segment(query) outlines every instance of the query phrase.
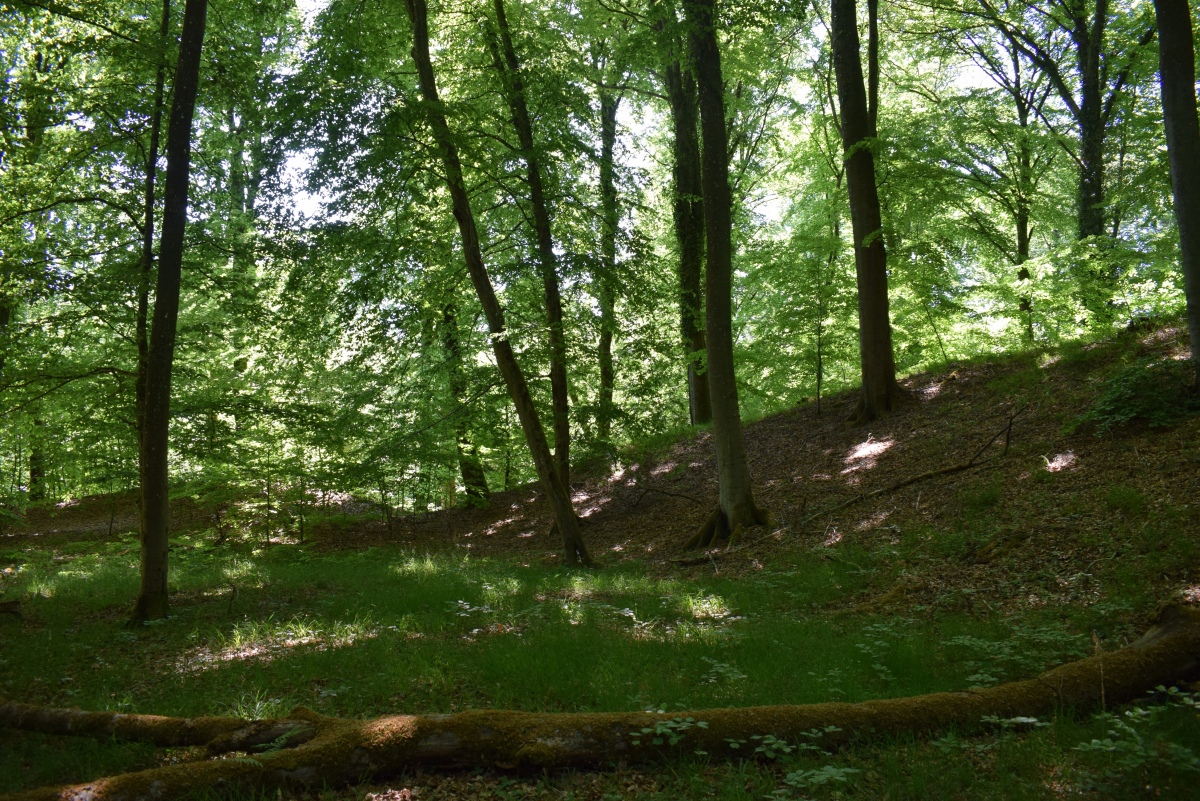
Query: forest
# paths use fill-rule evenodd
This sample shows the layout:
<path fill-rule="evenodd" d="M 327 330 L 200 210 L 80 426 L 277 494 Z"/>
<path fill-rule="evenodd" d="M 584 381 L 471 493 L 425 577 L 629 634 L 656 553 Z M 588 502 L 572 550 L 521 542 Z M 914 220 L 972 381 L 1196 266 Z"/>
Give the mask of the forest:
<path fill-rule="evenodd" d="M 660 799 L 1191 798 L 1200 765 L 1200 297 L 1200 130 L 1195 56 L 1200 9 L 1183 0 L 432 0 L 0 0 L 0 798 Z"/>

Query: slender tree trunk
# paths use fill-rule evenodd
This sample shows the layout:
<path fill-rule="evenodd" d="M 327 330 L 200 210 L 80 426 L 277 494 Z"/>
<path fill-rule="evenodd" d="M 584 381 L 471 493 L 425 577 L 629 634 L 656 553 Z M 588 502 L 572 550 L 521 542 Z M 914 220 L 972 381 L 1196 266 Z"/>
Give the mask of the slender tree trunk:
<path fill-rule="evenodd" d="M 543 488 L 550 503 L 556 525 L 563 538 L 565 559 L 568 565 L 592 563 L 582 539 L 579 521 L 572 508 L 568 490 L 561 478 L 546 441 L 544 430 L 508 338 L 503 314 L 482 257 L 475 220 L 470 205 L 459 156 L 438 95 L 429 48 L 426 0 L 405 0 L 406 9 L 413 28 L 414 42 L 412 53 L 417 69 L 420 88 L 427 119 L 440 152 L 445 176 L 462 242 L 466 264 L 488 322 L 495 357 L 515 407 Z"/>
<path fill-rule="evenodd" d="M 1160 40 L 1160 73 L 1162 101 L 1176 218 L 1180 234 L 1181 268 L 1184 276 L 1188 323 L 1193 364 L 1196 370 L 1195 387 L 1200 390 L 1200 133 L 1195 86 L 1195 61 L 1192 26 L 1187 0 L 1155 0 Z"/>
<path fill-rule="evenodd" d="M 499 51 L 492 44 L 496 67 L 502 78 L 519 144 L 526 165 L 539 262 L 544 288 L 551 352 L 550 375 L 551 379 L 555 451 L 554 459 L 562 484 L 570 488 L 570 466 L 569 455 L 570 439 L 568 383 L 566 364 L 566 348 L 557 259 L 553 249 L 552 227 L 543 184 L 543 172 L 535 145 L 520 66 L 516 54 L 502 0 L 493 0 L 499 36 Z"/>
<path fill-rule="evenodd" d="M 135 623 L 165 617 L 168 609 L 167 574 L 169 513 L 168 443 L 171 385 L 180 292 L 189 185 L 191 129 L 199 83 L 201 52 L 205 33 L 207 0 L 187 0 L 180 38 L 180 49 L 175 75 L 174 98 L 169 122 L 163 220 L 153 320 L 148 351 L 145 414 L 141 448 L 141 589 L 130 621 Z"/>
<path fill-rule="evenodd" d="M 878 13 L 879 0 L 866 0 L 868 11 L 868 115 L 870 123 L 870 137 L 878 137 L 879 86 L 880 76 L 879 48 Z"/>
<path fill-rule="evenodd" d="M 677 58 L 666 64 L 666 81 L 672 114 L 673 138 L 674 227 L 679 249 L 679 298 L 682 339 L 687 358 L 690 420 L 693 425 L 711 423 L 712 410 L 707 369 L 707 353 L 703 282 L 703 263 L 705 258 L 703 189 L 701 182 L 701 160 L 698 130 L 697 89 L 693 72 L 683 70 Z"/>
<path fill-rule="evenodd" d="M 486 502 L 490 494 L 485 473 L 477 451 L 471 440 L 469 430 L 469 417 L 466 406 L 468 401 L 467 384 L 457 321 L 457 311 L 454 304 L 448 303 L 443 310 L 443 346 L 446 356 L 451 394 L 459 409 L 455 424 L 457 459 L 467 497 L 477 503 Z"/>
<path fill-rule="evenodd" d="M 857 26 L 855 0 L 832 0 L 831 29 L 833 56 L 841 115 L 847 186 L 849 191 L 857 278 L 862 392 L 853 420 L 860 422 L 875 419 L 893 408 L 899 393 L 895 372 L 890 323 L 886 255 L 882 233 L 881 213 L 870 140 L 872 128 L 863 82 Z"/>
<path fill-rule="evenodd" d="M 160 42 L 161 48 L 156 76 L 154 102 L 151 118 L 150 140 L 145 167 L 142 238 L 141 267 L 135 333 L 138 352 L 137 373 L 135 384 L 135 417 L 139 447 L 139 470 L 145 469 L 140 460 L 143 454 L 142 437 L 145 425 L 146 387 L 149 356 L 148 323 L 149 313 L 149 289 L 154 267 L 154 231 L 157 166 L 159 154 L 162 114 L 164 106 L 167 38 L 169 34 L 171 0 L 163 0 L 160 28 Z"/>
<path fill-rule="evenodd" d="M 750 472 L 744 446 L 733 352 L 732 321 L 732 202 L 729 184 L 728 150 L 723 81 L 714 10 L 715 0 L 685 0 L 684 5 L 696 71 L 703 143 L 702 178 L 707 255 L 706 313 L 708 342 L 708 367 L 719 484 L 719 503 L 717 511 L 688 544 L 702 546 L 727 537 L 731 543 L 738 541 L 744 528 L 767 523 L 767 516 L 754 504 Z"/>
<path fill-rule="evenodd" d="M 35 502 L 44 500 L 46 496 L 46 467 L 44 455 L 44 436 L 45 422 L 39 418 L 34 418 L 33 427 L 30 437 L 29 456 L 29 499 Z"/>
<path fill-rule="evenodd" d="M 600 333 L 598 345 L 598 358 L 600 374 L 597 429 L 599 443 L 605 446 L 610 444 L 612 422 L 615 410 L 613 404 L 615 377 L 612 347 L 616 326 L 615 311 L 617 276 L 616 246 L 619 221 L 618 197 L 615 181 L 615 147 L 617 135 L 616 124 L 620 98 L 608 90 L 600 90 L 601 149 L 599 172 L 602 213 L 601 248 L 601 271 L 598 282 L 598 301 L 600 309 Z"/>
<path fill-rule="evenodd" d="M 1104 89 L 1101 73 L 1101 58 L 1108 11 L 1108 0 L 1098 0 L 1090 23 L 1083 15 L 1076 21 L 1074 37 L 1080 76 L 1080 95 L 1078 123 L 1080 134 L 1080 174 L 1077 194 L 1078 234 L 1080 239 L 1104 235 L 1104 150 L 1105 136 L 1103 112 L 1103 97 Z"/>

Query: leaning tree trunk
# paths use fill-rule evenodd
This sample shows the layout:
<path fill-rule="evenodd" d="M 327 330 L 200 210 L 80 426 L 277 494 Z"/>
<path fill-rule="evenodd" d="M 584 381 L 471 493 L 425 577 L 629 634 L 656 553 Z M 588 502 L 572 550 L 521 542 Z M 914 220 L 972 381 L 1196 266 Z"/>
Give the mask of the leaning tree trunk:
<path fill-rule="evenodd" d="M 714 11 L 715 0 L 687 0 L 684 4 L 697 80 L 703 144 L 702 181 L 707 252 L 706 314 L 708 345 L 708 369 L 719 486 L 719 507 L 686 545 L 704 547 L 716 540 L 728 539 L 731 544 L 739 539 L 744 528 L 768 523 L 767 516 L 754 504 L 749 467 L 744 446 L 733 352 L 732 319 L 732 204 L 728 173 L 728 149 L 723 85 Z"/>
<path fill-rule="evenodd" d="M 562 768 L 602 768 L 618 763 L 652 762 L 702 751 L 721 759 L 746 758 L 737 744 L 768 735 L 783 741 L 800 742 L 814 729 L 826 732 L 819 745 L 830 747 L 899 735 L 927 735 L 950 727 L 974 731 L 986 725 L 985 718 L 1045 717 L 1121 704 L 1194 675 L 1200 663 L 1200 612 L 1170 605 L 1157 617 L 1155 626 L 1130 647 L 1061 666 L 1032 679 L 989 688 L 865 702 L 697 710 L 676 713 L 538 713 L 507 711 L 470 711 L 452 715 L 397 715 L 362 721 L 328 718 L 299 707 L 286 719 L 250 721 L 233 718 L 180 718 L 34 707 L 16 703 L 0 703 L 0 726 L 49 734 L 133 740 L 165 747 L 204 746 L 211 757 L 240 750 L 247 756 L 170 765 L 102 779 L 80 786 L 47 788 L 1 797 L 0 801 L 48 801 L 66 798 L 88 798 L 94 801 L 152 801 L 238 789 L 266 793 L 340 786 L 423 768 L 495 767 L 505 770 L 546 770 Z M 665 726 L 677 739 L 670 745 L 648 733 Z"/>
<path fill-rule="evenodd" d="M 684 70 L 676 57 L 666 65 L 666 84 L 671 107 L 673 131 L 674 228 L 679 249 L 679 298 L 682 342 L 687 354 L 690 422 L 694 425 L 711 423 L 712 411 L 706 362 L 705 300 L 702 283 L 705 246 L 704 235 L 704 209 L 702 196 L 700 143 L 698 137 L 697 89 L 693 72 Z"/>
<path fill-rule="evenodd" d="M 499 36 L 498 44 L 492 39 L 495 68 L 500 73 L 522 156 L 525 162 L 547 314 L 551 355 L 550 368 L 555 449 L 554 458 L 562 483 L 570 488 L 570 460 L 569 392 L 566 365 L 566 347 L 559 282 L 558 261 L 553 248 L 552 226 L 543 184 L 543 172 L 535 145 L 521 70 L 512 41 L 510 30 L 502 0 L 493 0 Z"/>
<path fill-rule="evenodd" d="M 513 402 L 541 482 L 551 507 L 555 523 L 563 539 L 565 561 L 570 565 L 593 563 L 583 543 L 579 521 L 573 510 L 567 487 L 561 479 L 525 379 L 508 339 L 503 313 L 482 256 L 476 223 L 470 205 L 458 152 L 438 95 L 429 47 L 426 0 L 405 0 L 406 9 L 413 28 L 414 42 L 412 51 L 428 123 L 440 153 L 445 177 L 461 239 L 467 268 L 487 319 L 495 357 Z"/>
<path fill-rule="evenodd" d="M 191 128 L 198 89 L 202 45 L 205 33 L 207 0 L 186 0 L 175 79 L 174 98 L 169 123 L 163 220 L 153 320 L 147 364 L 144 427 L 141 437 L 141 584 L 131 623 L 166 617 L 168 605 L 167 585 L 168 513 L 168 437 L 172 370 L 180 296 L 184 235 L 187 214 L 190 161 Z"/>
<path fill-rule="evenodd" d="M 1194 386 L 1200 390 L 1200 128 L 1194 79 L 1195 60 L 1191 19 L 1187 0 L 1155 0 L 1160 40 L 1160 75 L 1165 128 L 1177 224 L 1180 236 L 1181 268 L 1184 276 L 1188 323 L 1195 377 Z"/>
<path fill-rule="evenodd" d="M 857 278 L 862 389 L 859 404 L 852 419 L 861 422 L 872 420 L 892 410 L 899 393 L 895 372 L 889 311 L 886 253 L 883 240 L 880 203 L 875 178 L 872 135 L 873 125 L 863 84 L 855 0 L 832 0 L 831 35 L 838 96 L 841 113 L 847 184 L 850 201 Z"/>

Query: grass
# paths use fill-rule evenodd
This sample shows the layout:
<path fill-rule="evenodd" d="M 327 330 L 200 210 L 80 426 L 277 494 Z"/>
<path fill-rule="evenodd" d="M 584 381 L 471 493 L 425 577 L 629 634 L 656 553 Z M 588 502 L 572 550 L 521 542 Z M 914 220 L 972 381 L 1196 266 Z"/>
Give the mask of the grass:
<path fill-rule="evenodd" d="M 480 707 L 553 711 L 697 708 L 880 698 L 983 685 L 1025 676 L 1084 653 L 1092 646 L 1086 629 L 1054 612 L 1012 620 L 950 612 L 903 618 L 837 614 L 837 604 L 867 583 L 890 577 L 888 553 L 847 547 L 833 560 L 797 553 L 748 579 L 655 577 L 627 567 L 588 572 L 392 549 L 323 553 L 299 545 L 209 547 L 195 534 L 180 540 L 173 554 L 174 618 L 132 633 L 119 627 L 136 586 L 136 551 L 129 536 L 98 548 L 78 545 L 0 552 L 0 560 L 16 571 L 10 590 L 26 597 L 27 625 L 5 625 L 0 695 L 41 703 L 175 715 L 227 714 L 254 717 L 279 715 L 300 704 L 334 716 L 369 716 L 387 711 L 444 712 Z M 660 797 L 794 798 L 1022 798 L 1045 797 L 1046 771 L 1060 771 L 1079 787 L 1104 779 L 1090 766 L 1104 761 L 1071 749 L 1103 734 L 1100 723 L 1063 719 L 1027 735 L 1009 731 L 945 742 L 896 742 L 849 749 L 834 756 L 806 750 L 774 762 L 719 766 L 692 758 L 655 775 Z M 155 753 L 144 746 L 23 736 L 0 745 L 0 793 L 155 765 Z M 1171 741 L 1195 750 L 1197 727 L 1175 723 Z M 526 780 L 519 792 L 536 792 Z"/>
<path fill-rule="evenodd" d="M 1186 482 L 1196 454 L 1196 425 L 1164 430 L 1136 420 L 1065 440 L 1055 432 L 1108 392 L 1106 380 L 1137 354 L 1133 340 L 1016 358 L 1006 367 L 985 364 L 989 397 L 1044 407 L 1045 427 L 1023 424 L 1009 454 L 989 469 L 963 473 L 939 488 L 932 482 L 881 500 L 888 525 L 853 526 L 871 510 L 850 508 L 837 544 L 795 535 L 747 569 L 678 570 L 648 561 L 612 561 L 601 571 L 571 571 L 524 556 L 466 556 L 452 548 L 427 552 L 378 541 L 375 547 L 335 551 L 320 544 L 363 528 L 365 518 L 337 514 L 308 519 L 317 542 L 264 545 L 257 535 L 232 536 L 217 547 L 214 529 L 177 535 L 171 553 L 172 619 L 133 632 L 121 627 L 137 587 L 138 543 L 131 532 L 106 540 L 26 537 L 0 552 L 1 596 L 21 599 L 26 622 L 0 615 L 0 697 L 44 704 L 177 715 L 278 716 L 301 704 L 328 715 L 368 717 L 391 712 L 446 713 L 481 707 L 543 711 L 694 710 L 714 707 L 861 700 L 957 690 L 1019 679 L 1100 649 L 1111 650 L 1137 636 L 1149 611 L 1168 594 L 1196 586 L 1200 517 Z M 1084 718 L 1065 712 L 1042 722 L 993 721 L 989 729 L 863 742 L 826 754 L 819 735 L 794 743 L 746 742 L 743 762 L 713 762 L 686 751 L 673 763 L 645 768 L 517 776 L 485 771 L 398 777 L 392 786 L 419 788 L 419 799 L 931 799 L 1192 798 L 1200 764 L 1200 717 L 1194 695 L 1163 693 L 1146 702 Z M 0 737 L 0 794 L 158 765 L 179 755 L 124 743 L 6 733 Z M 920 430 L 919 441 L 941 433 L 953 442 L 978 440 L 979 410 L 971 409 L 965 436 L 954 436 L 950 403 L 935 410 L 940 428 Z M 690 478 L 694 458 L 682 458 L 656 480 L 663 483 Z M 678 446 L 665 437 L 628 456 L 651 459 Z M 361 798 L 370 787 L 323 793 L 337 799 Z M 969 387 L 973 375 L 964 367 L 954 384 Z M 1174 476 L 1156 476 L 1167 455 Z M 1063 460 L 1077 456 L 1085 474 Z"/>

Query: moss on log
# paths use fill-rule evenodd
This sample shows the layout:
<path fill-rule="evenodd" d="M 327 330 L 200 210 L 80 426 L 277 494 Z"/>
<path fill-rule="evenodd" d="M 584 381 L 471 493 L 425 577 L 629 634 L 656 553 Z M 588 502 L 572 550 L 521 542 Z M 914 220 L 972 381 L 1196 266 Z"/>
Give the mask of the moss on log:
<path fill-rule="evenodd" d="M 742 757 L 728 742 L 765 734 L 792 741 L 813 728 L 838 727 L 821 741 L 828 746 L 904 733 L 926 734 L 948 727 L 972 728 L 985 716 L 1043 716 L 1134 700 L 1159 685 L 1167 685 L 1192 676 L 1200 665 L 1200 612 L 1173 605 L 1163 608 L 1144 637 L 1124 649 L 1060 666 L 1035 678 L 995 687 L 866 702 L 714 709 L 668 715 L 649 713 L 540 713 L 480 710 L 450 715 L 394 715 L 363 721 L 328 718 L 300 707 L 283 720 L 247 721 L 231 718 L 182 719 L 36 708 L 18 704 L 0 704 L 0 726 L 50 733 L 121 738 L 151 742 L 159 746 L 205 744 L 212 753 L 246 752 L 268 744 L 268 752 L 180 764 L 106 778 L 78 786 L 45 788 L 3 797 L 3 801 L 66 799 L 105 801 L 173 798 L 231 788 L 296 788 L 343 785 L 416 767 L 433 768 L 492 766 L 508 770 L 606 766 L 619 762 L 645 762 L 702 749 L 714 757 Z M 691 717 L 697 724 L 673 726 L 680 739 L 676 746 L 656 745 L 639 731 Z"/>

